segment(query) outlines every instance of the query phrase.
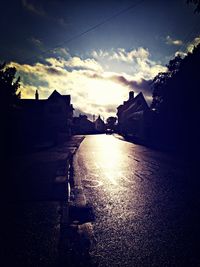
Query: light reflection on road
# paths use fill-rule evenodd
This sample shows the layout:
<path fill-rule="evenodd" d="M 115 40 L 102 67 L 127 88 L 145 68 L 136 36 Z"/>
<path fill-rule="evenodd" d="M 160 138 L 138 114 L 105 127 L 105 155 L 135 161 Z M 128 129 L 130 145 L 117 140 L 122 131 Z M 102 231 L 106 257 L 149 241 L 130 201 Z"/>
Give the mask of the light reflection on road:
<path fill-rule="evenodd" d="M 95 151 L 92 151 L 92 155 L 94 160 L 94 166 L 95 164 L 97 170 L 100 170 L 100 175 L 101 175 L 100 179 L 103 180 L 106 185 L 107 190 L 111 190 L 109 191 L 115 190 L 116 193 L 116 185 L 117 187 L 120 191 L 120 185 L 122 181 L 122 179 L 124 180 L 128 180 L 128 179 L 123 173 L 124 166 L 125 164 L 124 159 L 125 161 L 124 155 L 127 155 L 128 150 L 127 152 L 128 147 L 121 144 L 118 139 L 114 138 L 112 137 L 114 136 L 107 135 L 103 135 L 99 138 L 95 137 L 95 138 L 90 137 L 88 141 L 87 145 L 91 147 L 95 147 Z"/>
<path fill-rule="evenodd" d="M 97 242 L 92 247 L 90 253 L 99 266 L 179 266 L 183 266 L 184 258 L 181 256 L 184 249 L 188 250 L 188 245 L 181 240 L 181 234 L 184 230 L 182 209 L 184 201 L 182 192 L 184 189 L 184 179 L 185 171 L 182 166 L 178 168 L 176 164 L 166 155 L 141 146 L 122 141 L 111 135 L 97 135 L 95 136 L 87 136 L 78 151 L 75 157 L 75 175 L 82 177 L 82 181 L 88 203 L 93 206 L 96 217 L 94 225 L 94 231 Z M 176 249 L 176 256 L 171 257 Z M 178 264 L 176 261 L 176 257 L 180 259 Z"/>

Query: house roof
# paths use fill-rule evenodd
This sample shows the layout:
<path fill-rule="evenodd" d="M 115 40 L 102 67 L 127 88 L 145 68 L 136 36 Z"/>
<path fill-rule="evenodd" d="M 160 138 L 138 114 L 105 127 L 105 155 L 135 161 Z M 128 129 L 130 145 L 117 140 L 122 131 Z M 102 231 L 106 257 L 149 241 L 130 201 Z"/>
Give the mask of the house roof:
<path fill-rule="evenodd" d="M 124 112 L 127 112 L 131 110 L 132 111 L 136 111 L 134 112 L 142 110 L 147 109 L 149 108 L 145 99 L 141 91 L 134 99 L 134 100 Z"/>
<path fill-rule="evenodd" d="M 48 99 L 20 99 L 20 103 L 21 101 L 22 105 L 27 106 L 36 105 L 37 102 L 37 105 L 42 105 L 48 100 L 54 99 L 57 98 L 61 98 L 63 99 L 70 104 L 71 96 L 69 95 L 62 95 L 56 90 L 54 90 L 50 96 L 49 95 Z"/>
<path fill-rule="evenodd" d="M 54 90 L 50 96 L 49 95 L 48 99 L 61 98 L 63 98 L 68 101 L 70 101 L 71 97 L 70 95 L 62 95 L 56 90 Z"/>
<path fill-rule="evenodd" d="M 61 97 L 62 95 L 56 90 L 54 90 L 50 96 L 49 95 L 48 99 L 56 98 L 57 97 Z"/>
<path fill-rule="evenodd" d="M 60 99 L 64 100 L 64 101 L 68 107 L 70 105 L 70 106 L 70 108 L 74 110 L 73 105 L 72 107 L 72 103 L 71 106 L 70 103 L 71 101 L 71 96 L 69 95 L 62 95 L 56 90 L 54 90 L 50 96 L 49 96 L 47 100 L 52 100 L 60 98 Z"/>
<path fill-rule="evenodd" d="M 70 104 L 71 96 L 69 95 L 62 95 L 58 92 L 55 89 L 50 96 L 49 95 L 48 99 L 20 99 L 19 102 L 22 109 L 26 110 L 26 112 L 30 112 L 36 114 L 42 113 L 44 109 L 44 107 L 48 102 L 50 100 L 59 99 L 57 98 L 63 99 L 67 106 L 68 110 L 74 110 L 73 106 L 74 105 Z"/>
<path fill-rule="evenodd" d="M 123 102 L 123 104 L 119 105 L 117 108 L 118 112 L 117 110 L 117 114 L 120 114 L 121 113 L 126 109 L 134 102 L 135 98 L 130 98 L 132 99 L 128 99 L 128 100 Z"/>
<path fill-rule="evenodd" d="M 133 114 L 137 112 L 149 110 L 149 107 L 141 91 L 135 98 L 131 99 L 132 100 L 128 103 L 126 102 L 123 106 L 123 110 L 121 112 L 122 116 L 127 118 L 132 117 Z"/>
<path fill-rule="evenodd" d="M 99 115 L 95 122 L 99 122 L 104 124 L 104 122 L 101 118 L 100 115 Z"/>

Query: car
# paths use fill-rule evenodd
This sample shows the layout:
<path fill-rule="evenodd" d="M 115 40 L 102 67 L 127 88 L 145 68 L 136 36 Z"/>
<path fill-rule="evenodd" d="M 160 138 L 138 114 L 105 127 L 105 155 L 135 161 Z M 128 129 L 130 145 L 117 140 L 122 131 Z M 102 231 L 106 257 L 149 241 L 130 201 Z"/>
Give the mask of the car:
<path fill-rule="evenodd" d="M 113 132 L 113 130 L 111 129 L 106 129 L 106 134 L 112 134 Z"/>

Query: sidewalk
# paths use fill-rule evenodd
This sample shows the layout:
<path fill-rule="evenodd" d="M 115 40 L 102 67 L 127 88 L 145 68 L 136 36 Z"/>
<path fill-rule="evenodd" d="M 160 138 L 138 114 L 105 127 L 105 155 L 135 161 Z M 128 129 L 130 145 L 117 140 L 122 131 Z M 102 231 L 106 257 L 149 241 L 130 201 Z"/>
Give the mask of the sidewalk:
<path fill-rule="evenodd" d="M 66 178 L 68 174 L 73 155 L 85 137 L 81 136 L 73 136 L 71 140 L 61 145 L 42 151 L 19 156 L 10 160 L 6 176 L 9 193 L 4 200 L 6 203 L 6 212 L 2 218 L 4 227 L 1 227 L 6 243 L 2 252 L 5 263 L 2 266 L 32 266 L 36 267 L 45 266 L 55 266 L 58 261 L 59 253 L 58 248 L 60 240 L 60 227 L 62 211 L 68 200 Z"/>

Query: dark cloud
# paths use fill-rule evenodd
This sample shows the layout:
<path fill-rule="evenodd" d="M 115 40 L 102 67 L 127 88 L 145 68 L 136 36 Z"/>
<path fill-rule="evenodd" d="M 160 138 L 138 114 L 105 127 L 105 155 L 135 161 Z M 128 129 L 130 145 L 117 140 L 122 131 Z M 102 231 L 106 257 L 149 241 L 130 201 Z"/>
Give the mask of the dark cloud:
<path fill-rule="evenodd" d="M 116 75 L 117 76 L 112 76 L 110 79 L 116 82 L 118 82 L 123 85 L 127 86 L 134 90 L 135 89 L 137 91 L 150 92 L 151 90 L 150 86 L 152 81 L 153 80 L 148 80 L 142 79 L 138 81 L 132 80 L 127 80 L 124 76 L 120 76 Z"/>
<path fill-rule="evenodd" d="M 33 37 L 29 38 L 28 39 L 29 43 L 30 42 L 35 46 L 39 48 L 42 48 L 43 43 L 42 42 L 40 39 Z"/>
<path fill-rule="evenodd" d="M 19 71 L 20 72 L 18 72 L 21 79 L 21 80 L 25 86 L 32 85 L 30 86 L 41 87 L 47 87 L 47 89 L 49 85 L 47 81 L 43 80 L 41 76 L 40 78 L 37 74 L 31 73 L 27 73 Z"/>
<path fill-rule="evenodd" d="M 134 80 L 130 80 L 126 79 L 123 75 L 114 75 L 107 77 L 103 77 L 105 76 L 95 73 L 90 73 L 86 72 L 83 74 L 89 78 L 109 80 L 113 81 L 120 84 L 128 87 L 134 90 L 138 91 L 147 92 L 147 93 L 151 92 L 151 86 L 152 80 L 149 80 L 141 79 L 138 81 Z"/>
<path fill-rule="evenodd" d="M 91 73 L 85 72 L 83 73 L 86 77 L 90 78 L 99 79 L 107 79 L 101 75 L 96 73 Z"/>
<path fill-rule="evenodd" d="M 92 103 L 91 102 L 90 106 L 96 109 L 97 108 L 98 108 L 100 112 L 105 113 L 116 113 L 116 105 L 110 105 L 112 104 L 102 107 L 103 106 L 98 104 Z"/>
<path fill-rule="evenodd" d="M 105 111 L 108 113 L 116 113 L 117 109 L 116 111 L 116 106 L 112 106 L 114 107 L 110 106 L 106 108 L 105 107 Z"/>
<path fill-rule="evenodd" d="M 22 4 L 24 8 L 31 12 L 36 14 L 40 16 L 46 16 L 46 13 L 42 7 L 40 1 L 28 0 L 22 0 Z"/>
<path fill-rule="evenodd" d="M 59 76 L 63 75 L 63 72 L 62 71 L 57 69 L 53 67 L 48 67 L 47 69 L 46 67 L 46 72 L 49 74 L 55 75 L 59 75 Z"/>
<path fill-rule="evenodd" d="M 82 115 L 86 115 L 88 119 L 92 121 L 93 119 L 92 114 L 87 113 L 80 109 L 76 107 L 75 106 L 74 115 L 75 116 L 79 116 L 81 114 Z"/>
<path fill-rule="evenodd" d="M 152 91 L 151 86 L 152 80 L 148 80 L 142 79 L 138 81 L 131 80 L 127 80 L 124 76 L 119 76 L 115 75 L 117 76 L 112 76 L 111 78 L 113 81 L 121 83 L 123 85 L 127 86 L 131 89 L 135 91 L 137 93 L 141 92 L 143 93 L 145 98 L 146 98 L 147 103 L 150 105 L 152 100 Z"/>

